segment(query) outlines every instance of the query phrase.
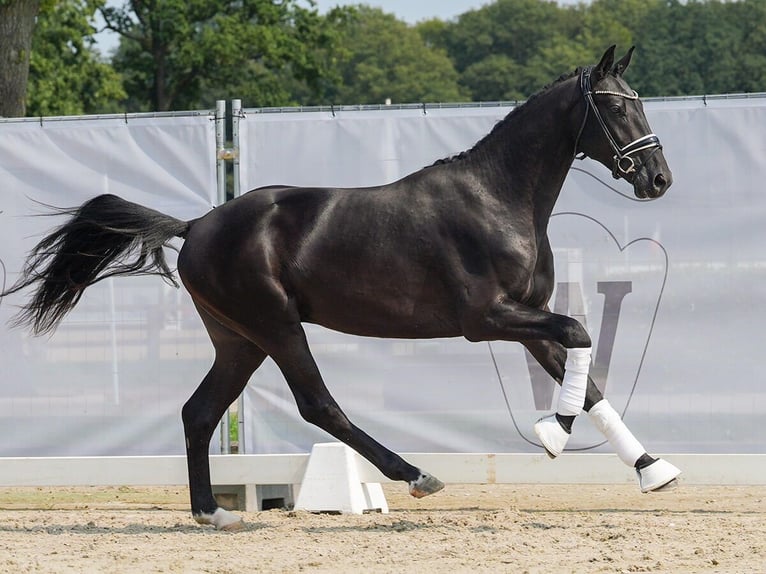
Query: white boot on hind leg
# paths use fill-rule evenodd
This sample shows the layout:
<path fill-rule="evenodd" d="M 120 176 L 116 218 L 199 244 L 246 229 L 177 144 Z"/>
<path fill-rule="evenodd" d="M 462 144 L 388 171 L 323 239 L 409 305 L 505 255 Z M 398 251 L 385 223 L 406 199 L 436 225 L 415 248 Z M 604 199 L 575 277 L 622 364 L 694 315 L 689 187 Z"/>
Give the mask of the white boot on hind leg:
<path fill-rule="evenodd" d="M 681 474 L 681 470 L 665 460 L 660 458 L 644 468 L 636 470 L 641 491 L 645 493 L 658 490 L 669 485 L 672 482 Z"/>

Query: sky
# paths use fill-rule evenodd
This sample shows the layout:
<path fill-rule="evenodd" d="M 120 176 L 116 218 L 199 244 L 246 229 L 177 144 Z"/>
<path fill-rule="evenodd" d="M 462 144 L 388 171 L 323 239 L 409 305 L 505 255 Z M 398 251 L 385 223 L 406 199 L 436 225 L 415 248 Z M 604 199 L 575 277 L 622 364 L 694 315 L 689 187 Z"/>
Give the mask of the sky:
<path fill-rule="evenodd" d="M 315 0 L 318 10 L 323 13 L 334 6 L 361 3 L 381 8 L 386 12 L 394 13 L 400 19 L 410 23 L 415 23 L 422 20 L 437 17 L 444 20 L 449 20 L 469 10 L 479 8 L 489 3 L 489 0 L 361 0 L 354 1 L 334 0 Z"/>
<path fill-rule="evenodd" d="M 436 17 L 445 20 L 451 19 L 467 11 L 480 8 L 485 5 L 491 3 L 491 0 L 314 0 L 318 9 L 322 13 L 337 5 L 356 4 L 360 3 L 381 8 L 387 12 L 393 13 L 400 19 L 412 24 L 422 20 Z M 581 0 L 557 0 L 561 5 L 574 4 Z"/>

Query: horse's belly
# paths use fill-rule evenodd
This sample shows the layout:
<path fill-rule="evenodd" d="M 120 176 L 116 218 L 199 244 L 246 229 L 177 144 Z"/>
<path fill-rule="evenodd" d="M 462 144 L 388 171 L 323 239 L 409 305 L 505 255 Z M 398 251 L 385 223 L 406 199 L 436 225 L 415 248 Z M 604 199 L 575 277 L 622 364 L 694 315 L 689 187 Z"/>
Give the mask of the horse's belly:
<path fill-rule="evenodd" d="M 431 301 L 414 299 L 406 296 L 391 298 L 380 296 L 359 298 L 345 294 L 338 294 L 332 298 L 313 297 L 311 303 L 301 310 L 301 319 L 306 322 L 318 324 L 337 331 L 356 335 L 387 338 L 431 338 L 459 336 L 461 334 L 457 319 L 445 306 Z"/>

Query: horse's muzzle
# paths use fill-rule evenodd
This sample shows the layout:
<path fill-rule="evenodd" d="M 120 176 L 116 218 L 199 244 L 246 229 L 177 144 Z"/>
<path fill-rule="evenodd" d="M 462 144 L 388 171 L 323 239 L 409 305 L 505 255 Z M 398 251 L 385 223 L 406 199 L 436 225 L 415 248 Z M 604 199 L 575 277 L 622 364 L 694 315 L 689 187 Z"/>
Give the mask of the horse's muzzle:
<path fill-rule="evenodd" d="M 650 175 L 651 180 L 641 181 L 637 181 L 641 178 L 635 178 L 633 182 L 634 186 L 634 192 L 637 198 L 642 199 L 655 199 L 664 195 L 668 188 L 672 185 L 673 179 L 671 171 L 667 170 Z"/>

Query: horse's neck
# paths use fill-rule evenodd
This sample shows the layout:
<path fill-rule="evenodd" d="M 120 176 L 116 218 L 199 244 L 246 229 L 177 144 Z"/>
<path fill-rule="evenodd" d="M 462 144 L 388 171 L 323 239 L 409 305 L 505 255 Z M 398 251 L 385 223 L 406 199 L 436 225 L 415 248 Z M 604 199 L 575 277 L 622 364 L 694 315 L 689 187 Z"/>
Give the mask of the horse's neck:
<path fill-rule="evenodd" d="M 530 207 L 537 227 L 544 231 L 573 160 L 577 134 L 577 126 L 583 119 L 574 117 L 580 113 L 579 100 L 572 91 L 576 89 L 576 78 L 561 82 L 535 97 L 509 115 L 493 136 L 491 141 L 483 142 L 480 156 L 486 170 L 497 178 L 498 184 L 494 192 L 504 196 L 515 205 L 526 205 Z"/>

